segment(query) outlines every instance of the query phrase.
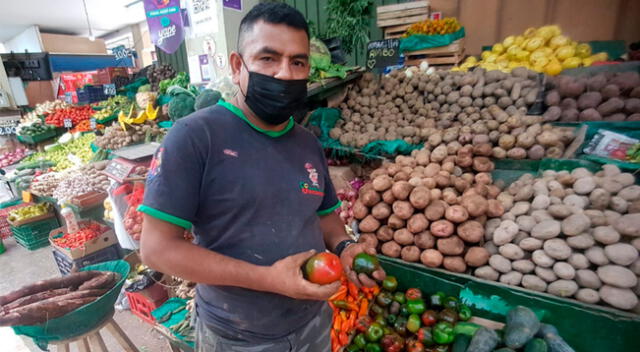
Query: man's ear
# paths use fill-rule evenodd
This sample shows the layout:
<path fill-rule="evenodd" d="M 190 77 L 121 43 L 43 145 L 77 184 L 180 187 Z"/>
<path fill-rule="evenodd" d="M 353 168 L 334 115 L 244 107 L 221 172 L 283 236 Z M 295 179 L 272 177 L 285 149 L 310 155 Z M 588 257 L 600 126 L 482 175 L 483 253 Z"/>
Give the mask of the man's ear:
<path fill-rule="evenodd" d="M 232 82 L 237 85 L 240 85 L 240 74 L 242 67 L 242 59 L 239 53 L 235 52 L 231 53 L 229 60 L 232 76 Z"/>

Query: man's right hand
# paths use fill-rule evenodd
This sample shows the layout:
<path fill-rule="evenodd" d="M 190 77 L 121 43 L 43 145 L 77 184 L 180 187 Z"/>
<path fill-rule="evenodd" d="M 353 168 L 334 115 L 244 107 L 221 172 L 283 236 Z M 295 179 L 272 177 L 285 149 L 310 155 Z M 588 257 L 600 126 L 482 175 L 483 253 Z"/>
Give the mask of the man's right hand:
<path fill-rule="evenodd" d="M 268 273 L 269 291 L 296 299 L 317 300 L 326 300 L 336 293 L 341 286 L 341 282 L 337 281 L 331 284 L 323 285 L 314 284 L 304 278 L 301 269 L 306 260 L 315 254 L 316 250 L 311 250 L 286 257 L 276 262 L 268 268 Z"/>

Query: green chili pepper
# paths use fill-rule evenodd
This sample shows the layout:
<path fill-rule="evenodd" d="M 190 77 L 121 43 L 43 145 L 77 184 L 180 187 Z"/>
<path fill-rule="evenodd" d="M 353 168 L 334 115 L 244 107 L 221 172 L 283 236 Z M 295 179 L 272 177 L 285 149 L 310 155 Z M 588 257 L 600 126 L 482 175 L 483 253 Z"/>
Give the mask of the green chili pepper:
<path fill-rule="evenodd" d="M 408 319 L 407 322 L 406 326 L 407 330 L 413 333 L 415 333 L 419 330 L 420 326 L 420 318 L 418 314 L 411 314 Z"/>
<path fill-rule="evenodd" d="M 471 309 L 467 306 L 463 304 L 459 304 L 458 307 L 458 316 L 460 320 L 465 321 L 469 320 L 472 316 L 472 314 Z"/>
<path fill-rule="evenodd" d="M 421 327 L 416 334 L 417 335 L 417 339 L 422 342 L 425 346 L 431 346 L 435 344 L 434 340 L 433 339 L 432 329 L 429 327 Z"/>
<path fill-rule="evenodd" d="M 402 292 L 395 292 L 393 298 L 393 300 L 401 304 L 407 303 L 406 302 L 406 298 L 404 293 Z"/>
<path fill-rule="evenodd" d="M 353 343 L 360 348 L 364 348 L 367 342 L 365 336 L 365 334 L 361 333 L 360 333 L 356 335 L 353 340 Z"/>
<path fill-rule="evenodd" d="M 331 302 L 337 307 L 346 310 L 350 310 L 348 302 L 343 300 L 336 300 L 334 301 Z"/>
<path fill-rule="evenodd" d="M 393 292 L 397 289 L 398 283 L 397 279 L 393 276 L 388 276 L 383 280 L 382 284 L 382 288 L 387 291 L 389 292 Z"/>
<path fill-rule="evenodd" d="M 443 302 L 445 298 L 445 294 L 442 292 L 438 292 L 430 296 L 430 305 L 435 308 L 439 308 L 443 306 Z"/>
<path fill-rule="evenodd" d="M 455 336 L 454 331 L 453 325 L 447 322 L 439 322 L 432 329 L 434 341 L 438 344 L 449 344 L 453 342 Z"/>
<path fill-rule="evenodd" d="M 383 351 L 381 346 L 379 344 L 375 343 L 368 343 L 365 348 L 365 352 L 381 352 Z"/>
<path fill-rule="evenodd" d="M 466 322 L 458 322 L 454 327 L 454 334 L 457 335 L 461 334 L 466 335 L 472 337 L 475 333 L 480 327 L 480 325 L 474 323 Z"/>
<path fill-rule="evenodd" d="M 410 300 L 407 302 L 407 306 L 409 313 L 414 314 L 421 314 L 426 310 L 426 306 L 424 300 L 420 299 L 416 299 L 414 300 Z"/>
<path fill-rule="evenodd" d="M 458 318 L 458 313 L 454 310 L 450 308 L 445 308 L 445 309 L 441 311 L 438 315 L 439 321 L 444 321 L 449 323 L 454 324 L 457 322 Z"/>
<path fill-rule="evenodd" d="M 450 296 L 448 297 L 446 297 L 443 302 L 444 303 L 444 307 L 450 308 L 454 310 L 457 310 L 459 302 L 459 301 L 456 297 Z"/>
<path fill-rule="evenodd" d="M 383 329 L 382 327 L 379 323 L 375 322 L 371 324 L 371 325 L 367 330 L 366 335 L 365 333 L 366 340 L 371 342 L 375 342 L 381 339 L 383 335 Z"/>
<path fill-rule="evenodd" d="M 381 292 L 380 292 L 376 298 L 376 303 L 382 307 L 386 307 L 390 305 L 393 301 L 393 297 L 391 293 L 389 292 L 383 291 Z"/>
<path fill-rule="evenodd" d="M 397 319 L 397 315 L 391 314 L 389 315 L 388 315 L 386 319 L 388 324 L 393 325 Z"/>
<path fill-rule="evenodd" d="M 405 336 L 407 331 L 406 330 L 407 318 L 404 316 L 399 316 L 394 324 L 394 330 L 399 334 L 402 336 Z"/>

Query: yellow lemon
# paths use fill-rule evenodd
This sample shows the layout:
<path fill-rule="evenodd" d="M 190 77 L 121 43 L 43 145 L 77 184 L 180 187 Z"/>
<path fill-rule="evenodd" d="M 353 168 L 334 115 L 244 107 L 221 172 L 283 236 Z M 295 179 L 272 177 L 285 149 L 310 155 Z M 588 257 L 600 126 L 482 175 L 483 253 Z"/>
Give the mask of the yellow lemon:
<path fill-rule="evenodd" d="M 482 60 L 486 60 L 487 57 L 492 54 L 491 51 L 483 51 L 481 54 L 481 58 Z"/>
<path fill-rule="evenodd" d="M 593 60 L 593 62 L 603 61 L 607 61 L 608 59 L 608 54 L 605 52 L 601 52 L 596 54 L 591 56 L 591 57 Z"/>
<path fill-rule="evenodd" d="M 540 28 L 535 32 L 535 36 L 542 38 L 545 42 L 552 38 L 553 37 L 555 32 L 554 31 L 551 27 L 552 26 L 544 26 Z"/>
<path fill-rule="evenodd" d="M 566 38 L 568 37 L 561 35 L 560 35 L 553 37 L 549 42 L 549 47 L 553 49 L 555 49 L 559 47 L 567 45 L 569 42 L 569 38 Z"/>
<path fill-rule="evenodd" d="M 561 35 L 562 32 L 560 27 L 557 25 L 550 25 L 549 28 L 549 29 L 552 33 L 554 37 L 555 36 Z"/>
<path fill-rule="evenodd" d="M 514 39 L 514 44 L 512 45 L 521 46 L 525 39 L 523 36 L 516 36 L 515 41 Z"/>
<path fill-rule="evenodd" d="M 517 53 L 521 51 L 521 49 L 517 46 L 514 45 L 514 46 L 509 47 L 507 50 L 507 55 L 511 60 L 515 60 L 517 57 Z"/>
<path fill-rule="evenodd" d="M 541 56 L 539 57 L 532 58 L 531 57 L 530 62 L 533 66 L 546 66 L 550 61 L 547 57 L 543 56 Z"/>
<path fill-rule="evenodd" d="M 578 44 L 576 48 L 576 56 L 580 57 L 581 58 L 586 58 L 590 56 L 591 54 L 591 46 L 585 43 L 580 43 L 582 44 Z"/>
<path fill-rule="evenodd" d="M 508 36 L 503 40 L 502 45 L 507 48 L 512 46 L 514 44 L 515 40 L 515 36 Z"/>
<path fill-rule="evenodd" d="M 545 41 L 542 37 L 537 37 L 537 36 L 530 39 L 526 46 L 526 50 L 531 52 L 543 46 Z"/>
<path fill-rule="evenodd" d="M 495 63 L 497 59 L 497 55 L 495 54 L 491 54 L 487 56 L 485 60 L 486 63 Z"/>
<path fill-rule="evenodd" d="M 562 66 L 561 65 L 558 61 L 554 60 L 553 60 L 547 64 L 544 68 L 544 72 L 549 75 L 555 75 L 559 74 L 562 70 Z"/>
<path fill-rule="evenodd" d="M 591 66 L 594 61 L 591 57 L 586 58 L 582 59 L 582 65 L 586 67 L 587 67 Z"/>
<path fill-rule="evenodd" d="M 575 49 L 571 46 L 567 46 L 559 47 L 555 52 L 555 56 L 560 60 L 564 60 L 575 55 Z"/>
<path fill-rule="evenodd" d="M 575 68 L 579 67 L 582 62 L 582 61 L 580 58 L 576 57 L 570 57 L 563 61 L 562 64 L 563 69 L 566 69 Z"/>
<path fill-rule="evenodd" d="M 525 50 L 519 50 L 516 55 L 516 59 L 519 61 L 528 61 L 530 56 L 530 52 Z"/>
<path fill-rule="evenodd" d="M 469 56 L 465 61 L 466 63 L 470 63 L 474 64 L 477 63 L 478 60 L 477 59 L 475 56 Z"/>
<path fill-rule="evenodd" d="M 505 48 L 502 44 L 498 43 L 498 44 L 493 45 L 492 50 L 493 53 L 498 54 L 502 54 L 500 53 L 504 52 Z"/>

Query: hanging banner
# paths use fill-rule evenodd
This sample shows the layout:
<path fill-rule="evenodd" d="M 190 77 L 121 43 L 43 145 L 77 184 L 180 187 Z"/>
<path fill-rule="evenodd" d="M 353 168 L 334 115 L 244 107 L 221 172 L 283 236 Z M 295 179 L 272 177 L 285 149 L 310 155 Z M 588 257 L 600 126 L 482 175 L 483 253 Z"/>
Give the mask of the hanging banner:
<path fill-rule="evenodd" d="M 185 37 L 183 20 L 180 5 L 180 0 L 144 0 L 144 6 L 152 42 L 160 49 L 169 54 L 174 53 L 180 46 Z"/>

